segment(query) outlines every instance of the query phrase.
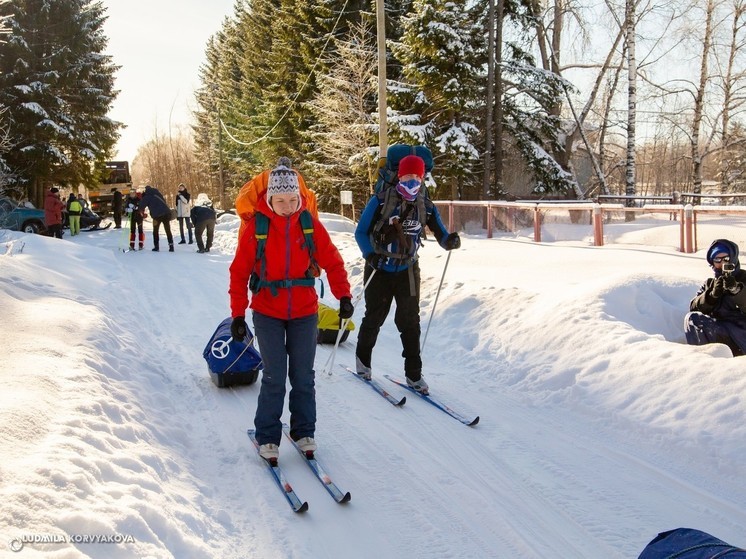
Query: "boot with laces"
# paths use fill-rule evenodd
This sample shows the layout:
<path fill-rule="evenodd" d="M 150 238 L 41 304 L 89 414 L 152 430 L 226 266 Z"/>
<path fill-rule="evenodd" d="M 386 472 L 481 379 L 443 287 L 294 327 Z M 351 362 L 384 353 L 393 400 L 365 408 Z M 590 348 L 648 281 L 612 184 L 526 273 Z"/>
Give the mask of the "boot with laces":
<path fill-rule="evenodd" d="M 317 446 L 313 437 L 302 437 L 296 441 L 296 443 L 302 452 L 306 454 L 307 457 L 312 458 Z"/>
<path fill-rule="evenodd" d="M 268 461 L 277 461 L 279 454 L 279 446 L 276 444 L 270 443 L 260 445 L 259 449 L 259 453 L 261 457 Z"/>
<path fill-rule="evenodd" d="M 370 366 L 364 365 L 360 359 L 356 355 L 356 371 L 359 376 L 366 380 L 371 380 L 372 376 L 372 370 Z"/>
<path fill-rule="evenodd" d="M 415 381 L 406 376 L 407 385 L 416 391 L 425 395 L 429 394 L 429 389 L 428 385 L 424 379 L 421 375 L 419 380 Z"/>

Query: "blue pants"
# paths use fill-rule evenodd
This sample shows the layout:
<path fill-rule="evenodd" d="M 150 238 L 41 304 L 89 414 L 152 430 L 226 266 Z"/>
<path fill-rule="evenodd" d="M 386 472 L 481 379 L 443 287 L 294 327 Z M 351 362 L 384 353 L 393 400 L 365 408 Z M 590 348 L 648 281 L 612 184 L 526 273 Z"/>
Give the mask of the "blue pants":
<path fill-rule="evenodd" d="M 260 391 L 255 419 L 256 437 L 259 444 L 275 443 L 279 445 L 282 435 L 282 427 L 281 418 L 283 410 L 286 387 L 286 378 L 290 379 L 291 389 L 289 395 L 290 427 L 291 437 L 296 440 L 305 437 L 314 437 L 316 420 L 315 379 L 314 362 L 316 349 L 318 314 L 289 320 L 277 319 L 254 311 L 253 322 L 261 356 L 264 364 Z"/>
<path fill-rule="evenodd" d="M 746 329 L 728 321 L 720 320 L 697 311 L 686 314 L 684 322 L 685 335 L 688 345 L 703 345 L 711 343 L 721 343 L 729 346 L 734 356 L 744 355 L 746 351 Z"/>

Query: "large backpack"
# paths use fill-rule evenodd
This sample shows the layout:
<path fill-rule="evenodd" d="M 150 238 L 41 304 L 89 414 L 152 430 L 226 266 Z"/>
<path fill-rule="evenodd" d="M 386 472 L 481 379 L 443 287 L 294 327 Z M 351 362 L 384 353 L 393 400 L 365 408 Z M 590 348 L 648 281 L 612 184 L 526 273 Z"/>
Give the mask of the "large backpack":
<path fill-rule="evenodd" d="M 426 146 L 420 145 L 394 144 L 388 148 L 385 163 L 380 167 L 375 189 L 375 194 L 382 206 L 379 217 L 370 233 L 371 241 L 376 253 L 392 258 L 402 258 L 403 254 L 395 254 L 387 251 L 383 248 L 388 244 L 387 240 L 393 233 L 389 220 L 399 201 L 395 188 L 398 181 L 398 171 L 400 160 L 409 155 L 416 155 L 424 161 L 426 174 L 430 173 L 434 167 L 434 161 L 431 151 Z M 423 183 L 415 201 L 419 220 L 424 229 L 426 217 L 426 201 L 428 197 L 427 190 Z"/>
<path fill-rule="evenodd" d="M 255 213 L 258 200 L 265 195 L 267 188 L 269 175 L 271 171 L 268 169 L 257 175 L 243 185 L 236 199 L 235 204 L 236 212 L 241 219 L 239 231 L 239 238 L 244 229 L 247 222 Z M 318 218 L 318 213 L 316 197 L 314 192 L 308 188 L 301 174 L 296 171 L 298 178 L 300 194 L 305 202 L 306 207 L 314 217 Z"/>
<path fill-rule="evenodd" d="M 385 190 L 394 186 L 398 183 L 398 172 L 399 162 L 405 157 L 409 155 L 415 155 L 424 160 L 426 174 L 431 173 L 434 166 L 434 161 L 430 149 L 425 146 L 421 145 L 393 144 L 387 150 L 385 162 L 380 168 L 374 192 L 377 194 Z"/>
<path fill-rule="evenodd" d="M 300 214 L 299 220 L 304 236 L 304 247 L 308 251 L 311 262 L 304 278 L 268 281 L 266 279 L 266 262 L 265 257 L 266 243 L 269 231 L 269 218 L 261 212 L 255 212 L 255 236 L 257 243 L 256 262 L 261 262 L 260 273 L 252 272 L 250 278 L 249 287 L 253 294 L 264 288 L 269 288 L 273 296 L 277 296 L 277 288 L 296 286 L 314 286 L 316 279 L 320 274 L 320 269 L 314 258 L 315 250 L 313 235 L 314 231 L 312 214 L 305 208 Z M 323 295 L 323 282 L 322 284 L 322 297 Z"/>

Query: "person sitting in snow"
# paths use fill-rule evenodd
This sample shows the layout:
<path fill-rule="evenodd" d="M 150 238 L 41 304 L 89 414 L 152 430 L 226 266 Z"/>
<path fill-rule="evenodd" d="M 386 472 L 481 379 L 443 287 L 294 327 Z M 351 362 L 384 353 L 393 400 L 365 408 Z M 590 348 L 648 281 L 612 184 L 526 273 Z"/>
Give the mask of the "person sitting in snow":
<path fill-rule="evenodd" d="M 714 277 L 707 279 L 690 303 L 690 312 L 685 317 L 685 332 L 687 343 L 693 345 L 703 345 L 711 343 L 722 343 L 728 345 L 735 357 L 746 354 L 746 284 L 746 271 L 740 269 L 738 244 L 726 239 L 716 239 L 706 252 L 706 260 L 714 272 Z"/>
<path fill-rule="evenodd" d="M 249 283 L 252 293 L 250 304 L 260 352 L 264 365 L 255 419 L 256 435 L 260 455 L 267 461 L 277 461 L 282 434 L 282 417 L 286 388 L 286 378 L 290 380 L 289 406 L 290 412 L 290 435 L 307 455 L 315 451 L 316 403 L 315 397 L 314 362 L 317 342 L 318 300 L 313 274 L 309 273 L 316 264 L 325 270 L 332 293 L 340 300 L 339 318 L 350 318 L 354 310 L 351 300 L 351 290 L 343 260 L 322 223 L 309 212 L 301 195 L 298 174 L 287 166 L 279 165 L 269 173 L 266 194 L 259 198 L 255 214 L 247 220 L 245 231 L 241 234 L 234 259 L 230 267 L 230 285 L 229 290 L 232 320 L 231 331 L 233 340 L 243 340 L 247 333 L 245 315 L 249 300 Z M 302 224 L 308 218 L 312 223 L 313 260 Z M 258 237 L 266 239 L 264 253 L 257 262 Z"/>

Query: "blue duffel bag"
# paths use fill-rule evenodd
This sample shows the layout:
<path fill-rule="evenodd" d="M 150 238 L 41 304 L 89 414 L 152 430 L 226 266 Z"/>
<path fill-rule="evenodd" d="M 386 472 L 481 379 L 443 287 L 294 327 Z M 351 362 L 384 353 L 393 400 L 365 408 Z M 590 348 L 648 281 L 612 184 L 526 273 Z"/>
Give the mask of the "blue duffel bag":
<path fill-rule="evenodd" d="M 252 344 L 254 338 L 247 326 L 247 340 L 239 342 L 232 341 L 231 328 L 232 318 L 228 317 L 220 323 L 203 351 L 203 356 L 207 362 L 209 372 L 212 380 L 216 386 L 221 387 L 252 384 L 257 380 L 259 371 L 262 367 L 262 360 L 259 353 Z"/>
<path fill-rule="evenodd" d="M 746 559 L 746 550 L 731 545 L 709 534 L 698 530 L 687 528 L 679 528 L 674 530 L 661 533 L 646 546 L 638 559 L 712 559 L 716 558 L 731 559 Z"/>

